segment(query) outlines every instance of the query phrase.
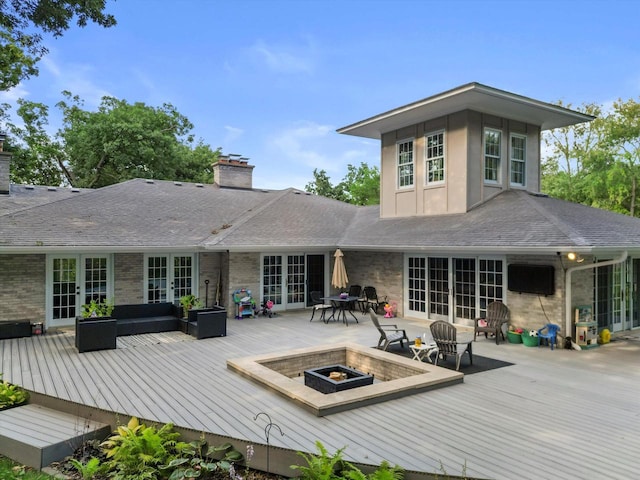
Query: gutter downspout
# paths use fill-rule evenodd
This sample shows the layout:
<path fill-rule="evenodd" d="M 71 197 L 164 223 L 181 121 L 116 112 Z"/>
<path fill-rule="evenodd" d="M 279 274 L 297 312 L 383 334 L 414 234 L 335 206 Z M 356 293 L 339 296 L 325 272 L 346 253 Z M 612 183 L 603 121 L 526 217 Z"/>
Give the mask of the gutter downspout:
<path fill-rule="evenodd" d="M 565 336 L 571 336 L 573 339 L 572 330 L 572 310 L 571 306 L 572 294 L 571 282 L 572 278 L 572 272 L 577 271 L 591 269 L 599 267 L 603 267 L 618 264 L 626 261 L 629 253 L 625 250 L 619 258 L 607 261 L 572 267 L 568 268 L 565 273 Z"/>

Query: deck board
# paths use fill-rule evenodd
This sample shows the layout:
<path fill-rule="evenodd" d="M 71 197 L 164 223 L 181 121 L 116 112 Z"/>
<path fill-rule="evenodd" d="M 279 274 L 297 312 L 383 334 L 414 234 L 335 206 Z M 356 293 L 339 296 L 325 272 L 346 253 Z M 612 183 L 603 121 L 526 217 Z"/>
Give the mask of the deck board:
<path fill-rule="evenodd" d="M 118 338 L 119 349 L 77 354 L 72 331 L 53 331 L 31 338 L 0 340 L 0 368 L 6 379 L 41 393 L 114 411 L 253 442 L 264 444 L 264 419 L 253 420 L 258 412 L 267 412 L 286 435 L 272 431 L 271 445 L 314 453 L 316 440 L 320 440 L 331 452 L 346 446 L 344 454 L 349 461 L 378 464 L 384 459 L 407 469 L 435 473 L 461 474 L 495 479 L 632 478 L 637 472 L 631 453 L 640 447 L 640 421 L 637 416 L 637 399 L 640 393 L 639 341 L 615 342 L 597 349 L 580 352 L 495 343 L 480 338 L 473 347 L 476 354 L 513 362 L 512 366 L 465 377 L 465 383 L 319 418 L 226 368 L 226 359 L 348 341 L 372 347 L 377 341 L 377 332 L 366 316 L 358 316 L 359 324 L 309 322 L 309 312 L 303 311 L 280 315 L 228 321 L 227 336 L 197 341 L 178 332 Z M 429 329 L 427 322 L 393 319 L 413 337 Z M 607 455 L 585 456 L 585 447 L 599 444 Z M 539 462 L 553 451 L 553 462 Z"/>

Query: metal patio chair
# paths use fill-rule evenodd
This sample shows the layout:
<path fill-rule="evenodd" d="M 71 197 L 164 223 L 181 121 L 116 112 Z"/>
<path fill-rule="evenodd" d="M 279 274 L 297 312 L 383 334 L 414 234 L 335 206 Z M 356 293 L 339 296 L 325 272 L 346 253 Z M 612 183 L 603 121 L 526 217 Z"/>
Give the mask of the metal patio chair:
<path fill-rule="evenodd" d="M 311 291 L 310 295 L 312 306 L 312 315 L 310 319 L 310 323 L 313 320 L 316 312 L 320 310 L 320 319 L 326 323 L 325 315 L 327 310 L 330 309 L 334 312 L 334 306 L 331 304 L 326 304 L 322 299 L 322 292 L 318 291 Z"/>

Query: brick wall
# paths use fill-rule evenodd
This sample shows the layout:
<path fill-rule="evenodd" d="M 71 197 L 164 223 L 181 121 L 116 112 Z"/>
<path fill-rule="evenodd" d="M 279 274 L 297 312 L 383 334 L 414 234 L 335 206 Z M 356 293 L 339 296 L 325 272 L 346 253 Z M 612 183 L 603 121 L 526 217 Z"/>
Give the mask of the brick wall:
<path fill-rule="evenodd" d="M 212 252 L 199 253 L 199 262 L 200 276 L 198 280 L 199 297 L 204 304 L 211 306 L 216 304 L 216 294 L 219 282 L 222 281 L 222 287 L 221 292 L 224 292 L 224 283 L 226 283 L 226 276 L 224 272 L 226 253 Z M 221 295 L 219 305 L 229 306 L 225 295 Z M 207 290 L 206 280 L 210 281 Z"/>
<path fill-rule="evenodd" d="M 562 327 L 562 336 L 564 336 L 565 303 L 564 290 L 564 271 L 557 255 L 549 256 L 507 256 L 507 264 L 530 264 L 551 265 L 555 266 L 555 294 L 548 296 L 507 291 L 505 283 L 506 297 L 505 303 L 510 308 L 510 325 L 523 328 L 528 330 L 541 328 L 548 323 L 554 323 Z"/>
<path fill-rule="evenodd" d="M 114 298 L 115 304 L 132 304 L 145 303 L 143 277 L 144 279 L 144 255 L 141 253 L 120 253 L 114 255 Z"/>
<path fill-rule="evenodd" d="M 375 287 L 379 298 L 381 299 L 386 296 L 388 301 L 397 303 L 397 316 L 403 316 L 403 300 L 402 296 L 403 278 L 403 253 L 386 253 L 382 254 L 373 252 L 346 251 L 343 256 L 350 285 L 371 286 Z M 332 292 L 337 293 L 337 290 Z"/>
<path fill-rule="evenodd" d="M 239 288 L 246 288 L 252 291 L 252 296 L 257 304 L 261 302 L 260 280 L 261 282 L 260 253 L 228 253 L 228 270 L 229 280 L 226 286 L 226 294 L 224 302 L 231 316 L 235 315 L 235 305 L 233 301 L 233 292 Z"/>
<path fill-rule="evenodd" d="M 45 290 L 46 266 L 46 255 L 31 254 L 33 255 L 0 255 L 0 306 L 0 321 L 9 320 L 28 319 L 32 321 L 44 322 L 45 316 L 46 294 Z"/>

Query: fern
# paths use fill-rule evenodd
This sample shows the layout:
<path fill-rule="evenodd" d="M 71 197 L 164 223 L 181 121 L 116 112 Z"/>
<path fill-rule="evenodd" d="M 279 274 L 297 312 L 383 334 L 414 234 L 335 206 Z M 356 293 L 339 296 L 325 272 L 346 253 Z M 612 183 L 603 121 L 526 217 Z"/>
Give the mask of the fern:
<path fill-rule="evenodd" d="M 331 456 L 320 441 L 316 441 L 315 445 L 318 450 L 319 454 L 315 455 L 307 454 L 301 451 L 297 454 L 304 458 L 307 464 L 306 466 L 292 465 L 290 468 L 301 471 L 301 480 L 332 480 L 341 478 L 340 473 L 343 467 L 342 453 L 345 447 L 338 450 Z"/>

